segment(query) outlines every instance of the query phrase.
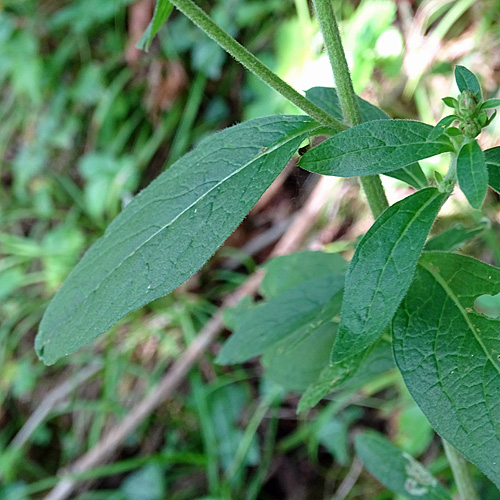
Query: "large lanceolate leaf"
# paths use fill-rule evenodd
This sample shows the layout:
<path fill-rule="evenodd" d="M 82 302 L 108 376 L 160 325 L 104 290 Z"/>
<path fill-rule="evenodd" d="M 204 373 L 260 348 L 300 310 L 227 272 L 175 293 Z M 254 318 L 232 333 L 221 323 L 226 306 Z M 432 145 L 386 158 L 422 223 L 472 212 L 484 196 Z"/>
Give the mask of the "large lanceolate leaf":
<path fill-rule="evenodd" d="M 332 137 L 306 153 L 299 162 L 300 166 L 307 170 L 321 174 L 348 177 L 387 173 L 409 165 L 419 160 L 443 153 L 453 151 L 453 147 L 449 139 L 443 135 L 436 138 L 428 138 L 434 127 L 421 122 L 406 120 L 376 120 L 361 124 L 341 132 Z"/>
<path fill-rule="evenodd" d="M 483 294 L 494 295 L 500 293 L 500 270 L 465 256 L 436 252 L 431 252 L 421 257 L 413 282 L 393 321 L 393 346 L 396 361 L 410 392 L 436 431 L 483 471 L 496 485 L 500 488 L 500 321 L 477 313 L 474 309 L 475 300 Z"/>
<path fill-rule="evenodd" d="M 139 194 L 110 225 L 103 236 L 86 254 L 70 275 L 49 306 L 42 321 L 36 341 L 38 355 L 49 365 L 62 356 L 78 349 L 106 330 L 126 314 L 170 292 L 196 271 L 215 251 L 237 226 L 297 150 L 301 143 L 315 128 L 315 123 L 304 116 L 274 116 L 250 121 L 225 130 L 204 140 L 195 150 L 183 157 Z"/>
<path fill-rule="evenodd" d="M 342 110 L 336 89 L 325 87 L 314 87 L 305 92 L 307 98 L 340 121 L 343 119 Z M 426 177 L 418 163 L 415 163 L 387 173 L 387 175 L 403 181 L 418 189 L 429 186 Z M 391 118 L 382 110 L 362 98 L 358 97 L 358 102 L 363 122 L 366 122 L 374 120 L 389 119 Z"/>
<path fill-rule="evenodd" d="M 332 352 L 332 363 L 340 363 L 351 357 L 358 357 L 378 339 L 391 320 L 410 285 L 417 262 L 429 231 L 438 212 L 447 197 L 435 188 L 425 188 L 389 207 L 377 220 L 363 238 L 358 245 L 346 275 L 345 290 L 339 330 Z"/>
<path fill-rule="evenodd" d="M 483 153 L 476 139 L 463 145 L 459 152 L 457 159 L 457 176 L 460 187 L 469 202 L 473 208 L 479 209 L 486 194 L 488 183 L 488 172 Z"/>
<path fill-rule="evenodd" d="M 409 454 L 401 451 L 383 436 L 375 432 L 368 432 L 356 435 L 355 444 L 356 452 L 361 459 L 366 469 L 390 490 L 411 500 L 451 500 L 451 496 L 426 469 Z"/>

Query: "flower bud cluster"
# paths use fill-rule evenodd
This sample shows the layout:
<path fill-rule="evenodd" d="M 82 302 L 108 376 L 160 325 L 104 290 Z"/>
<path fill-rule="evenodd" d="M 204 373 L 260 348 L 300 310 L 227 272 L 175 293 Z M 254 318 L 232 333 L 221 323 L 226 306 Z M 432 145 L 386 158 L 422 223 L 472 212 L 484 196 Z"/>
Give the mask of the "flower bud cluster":
<path fill-rule="evenodd" d="M 458 97 L 456 109 L 456 113 L 459 119 L 459 123 L 458 127 L 463 134 L 465 136 L 471 139 L 475 138 L 480 132 L 487 118 L 486 112 L 478 112 L 479 108 L 477 100 L 474 94 L 471 90 L 464 90 Z"/>

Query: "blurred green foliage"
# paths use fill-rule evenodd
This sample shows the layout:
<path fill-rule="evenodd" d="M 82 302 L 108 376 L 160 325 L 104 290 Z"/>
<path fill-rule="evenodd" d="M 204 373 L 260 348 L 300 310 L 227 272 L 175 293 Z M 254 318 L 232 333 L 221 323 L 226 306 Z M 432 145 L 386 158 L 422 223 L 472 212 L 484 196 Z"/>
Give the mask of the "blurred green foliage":
<path fill-rule="evenodd" d="M 135 193 L 206 134 L 243 119 L 296 110 L 240 68 L 183 17 L 175 13 L 135 64 L 127 64 L 125 53 L 131 39 L 128 30 L 131 0 L 54 2 L 49 0 L 5 0 L 0 6 L 0 498 L 7 500 L 36 499 L 59 481 L 55 473 L 96 444 L 108 428 L 125 416 L 131 404 L 152 388 L 214 310 L 220 294 L 236 287 L 245 277 L 239 272 L 207 270 L 196 295 L 184 289 L 126 317 L 106 338 L 51 369 L 43 367 L 34 355 L 33 338 L 44 308 L 81 255 Z M 77 498 L 126 500 L 187 499 L 209 500 L 286 498 L 286 480 L 306 498 L 332 498 L 352 464 L 352 429 L 366 423 L 388 431 L 396 444 L 408 453 L 437 455 L 428 426 L 393 372 L 386 373 L 340 392 L 307 416 L 294 414 L 298 398 L 261 376 L 260 368 L 251 362 L 245 369 L 195 368 L 183 390 L 128 438 L 124 451 L 112 463 L 92 470 L 84 479 L 93 479 L 91 489 Z M 335 1 L 348 56 L 353 65 L 355 89 L 397 116 L 439 120 L 441 85 L 450 87 L 453 61 L 434 59 L 426 70 L 408 76 L 404 56 L 410 52 L 398 4 L 389 0 Z M 200 4 L 227 30 L 299 90 L 333 84 L 316 25 L 306 0 L 200 0 Z M 481 75 L 492 98 L 500 85 L 487 70 L 483 53 L 500 35 L 497 0 L 483 0 L 457 14 L 449 29 L 437 31 L 444 43 L 471 31 L 475 49 L 459 57 Z M 19 450 L 11 442 L 35 410 L 68 378 L 93 362 L 101 364 L 98 374 L 53 406 Z M 393 499 L 393 495 L 363 474 L 347 498 Z M 479 234 L 469 253 L 500 257 L 496 225 Z M 426 31 L 439 27 L 452 4 L 426 1 L 416 2 L 414 13 L 431 10 Z M 166 100 L 155 78 L 165 83 L 175 62 L 183 76 Z M 467 229 L 480 223 L 476 215 L 455 210 L 449 214 Z M 419 80 L 415 95 L 401 96 L 407 77 Z M 450 472 L 436 459 L 432 472 L 447 480 Z M 496 498 L 493 490 L 485 483 L 481 498 Z M 256 263 L 247 257 L 245 264 L 252 270 Z M 339 247 L 349 250 L 352 244 L 338 242 Z M 352 212 L 338 215 L 352 221 Z"/>

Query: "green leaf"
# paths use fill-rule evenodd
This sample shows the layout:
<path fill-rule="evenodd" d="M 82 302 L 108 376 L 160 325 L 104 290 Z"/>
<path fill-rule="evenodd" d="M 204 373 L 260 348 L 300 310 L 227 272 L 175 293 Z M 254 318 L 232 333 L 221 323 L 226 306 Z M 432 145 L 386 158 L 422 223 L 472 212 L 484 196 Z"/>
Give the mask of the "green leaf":
<path fill-rule="evenodd" d="M 306 91 L 306 97 L 318 106 L 339 120 L 343 120 L 342 110 L 336 89 L 323 87 L 315 87 Z M 428 186 L 427 178 L 417 162 L 385 174 L 402 181 L 418 189 Z M 363 122 L 385 119 L 389 120 L 390 118 L 384 111 L 358 96 L 357 98 Z"/>
<path fill-rule="evenodd" d="M 454 226 L 446 230 L 440 234 L 430 239 L 426 244 L 424 248 L 425 251 L 452 251 L 456 250 L 465 244 L 466 242 L 480 234 L 490 227 L 490 223 L 488 219 L 485 219 L 473 227 L 469 228 L 460 223 L 455 224 Z"/>
<path fill-rule="evenodd" d="M 417 189 L 428 187 L 428 182 L 426 177 L 419 163 L 415 162 L 405 167 L 383 174 L 388 176 L 402 181 Z"/>
<path fill-rule="evenodd" d="M 315 123 L 303 116 L 273 116 L 250 121 L 225 130 L 206 139 L 193 151 L 182 158 L 138 195 L 110 225 L 102 238 L 95 243 L 75 268 L 50 304 L 42 320 L 35 344 L 38 354 L 46 364 L 51 364 L 61 357 L 82 347 L 110 327 L 128 313 L 175 289 L 199 268 L 216 250 L 237 226 L 297 150 L 301 143 L 316 127 Z"/>
<path fill-rule="evenodd" d="M 318 278 L 303 282 L 269 301 L 242 314 L 241 320 L 236 329 L 222 348 L 217 358 L 216 362 L 220 364 L 229 364 L 243 362 L 262 353 L 282 340 L 296 332 L 305 328 L 310 331 L 331 320 L 340 311 L 340 302 L 334 297 L 342 290 L 344 283 L 344 275 L 327 275 Z"/>
<path fill-rule="evenodd" d="M 429 136 L 430 139 L 434 139 L 438 137 L 446 132 L 446 128 L 450 126 L 454 121 L 458 119 L 459 118 L 454 115 L 448 115 L 441 119 L 434 127 Z"/>
<path fill-rule="evenodd" d="M 456 109 L 458 106 L 458 102 L 455 98 L 451 97 L 444 97 L 442 99 L 445 105 L 451 108 Z"/>
<path fill-rule="evenodd" d="M 157 0 L 152 20 L 148 26 L 143 36 L 137 45 L 137 48 L 148 51 L 153 40 L 161 27 L 168 19 L 173 9 L 173 5 L 167 0 Z"/>
<path fill-rule="evenodd" d="M 496 192 L 500 193 L 500 147 L 495 147 L 484 151 L 484 156 L 488 171 L 488 183 Z"/>
<path fill-rule="evenodd" d="M 448 127 L 446 130 L 446 134 L 451 137 L 455 137 L 463 135 L 462 134 L 462 133 L 458 128 L 454 127 Z"/>
<path fill-rule="evenodd" d="M 485 161 L 484 155 L 477 141 L 474 140 L 463 145 L 457 157 L 457 176 L 460 187 L 470 204 L 473 208 L 480 209 L 486 193 L 488 184 L 488 170 Z"/>
<path fill-rule="evenodd" d="M 478 81 L 475 75 L 469 70 L 463 66 L 457 65 L 455 68 L 455 79 L 460 92 L 462 92 L 465 90 L 471 90 L 474 94 L 479 104 L 482 100 L 481 89 Z"/>
<path fill-rule="evenodd" d="M 390 490 L 411 500 L 451 500 L 451 496 L 427 470 L 409 454 L 401 451 L 382 435 L 373 431 L 356 435 L 355 442 L 355 450 L 368 471 Z"/>
<path fill-rule="evenodd" d="M 344 386 L 353 387 L 356 389 L 360 388 L 369 381 L 373 380 L 376 376 L 394 367 L 392 356 L 387 342 L 380 341 L 359 356 L 349 358 L 344 362 L 338 364 L 325 366 L 321 371 L 317 380 L 308 386 L 299 402 L 298 413 L 308 409 L 314 406 L 323 398 L 334 390 Z M 358 369 L 363 365 L 363 370 Z"/>
<path fill-rule="evenodd" d="M 494 108 L 495 107 L 500 106 L 500 99 L 490 99 L 481 104 L 480 108 L 481 110 L 486 109 Z"/>
<path fill-rule="evenodd" d="M 342 120 L 343 116 L 341 107 L 337 92 L 335 88 L 321 87 L 313 87 L 305 92 L 306 97 L 312 102 L 338 120 Z M 358 102 L 360 109 L 361 115 L 363 122 L 384 119 L 391 119 L 384 111 L 358 96 L 357 97 Z"/>
<path fill-rule="evenodd" d="M 262 358 L 266 378 L 280 385 L 289 391 L 301 392 L 317 380 L 322 370 L 329 362 L 329 356 L 333 343 L 338 325 L 328 321 L 315 328 L 303 328 L 293 333 L 266 351 Z M 338 295 L 338 311 L 340 311 L 341 295 Z"/>
<path fill-rule="evenodd" d="M 260 286 L 260 291 L 263 296 L 269 299 L 277 296 L 305 281 L 322 277 L 326 274 L 336 275 L 335 274 L 344 276 L 348 266 L 348 262 L 338 254 L 329 253 L 317 251 L 300 251 L 292 254 L 276 257 L 265 263 L 263 267 L 266 272 Z"/>
<path fill-rule="evenodd" d="M 304 169 L 321 174 L 348 177 L 386 173 L 414 163 L 415 161 L 454 150 L 450 141 L 445 135 L 432 140 L 427 139 L 434 127 L 423 123 L 407 120 L 378 120 L 365 123 L 346 130 L 339 133 L 309 151 L 301 158 L 299 165 Z"/>
<path fill-rule="evenodd" d="M 351 357 L 358 357 L 379 338 L 389 323 L 410 286 L 416 265 L 429 231 L 439 210 L 446 199 L 446 195 L 441 193 L 435 188 L 425 188 L 391 206 L 380 216 L 362 239 L 358 245 L 346 275 L 344 299 L 342 307 L 340 328 L 332 352 L 331 363 L 340 363 Z"/>
<path fill-rule="evenodd" d="M 474 312 L 475 300 L 483 294 L 496 295 L 500 290 L 500 270 L 463 255 L 432 252 L 421 257 L 413 282 L 393 321 L 393 346 L 396 361 L 410 392 L 436 431 L 469 460 L 476 465 L 500 488 L 500 408 L 498 396 L 500 392 L 500 320 L 495 320 Z"/>

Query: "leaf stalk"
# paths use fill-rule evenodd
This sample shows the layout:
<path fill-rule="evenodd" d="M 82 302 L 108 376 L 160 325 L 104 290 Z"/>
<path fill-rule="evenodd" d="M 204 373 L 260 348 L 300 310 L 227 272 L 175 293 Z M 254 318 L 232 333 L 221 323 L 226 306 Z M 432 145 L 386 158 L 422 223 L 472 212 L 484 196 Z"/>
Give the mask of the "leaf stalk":
<path fill-rule="evenodd" d="M 256 76 L 315 120 L 321 124 L 328 126 L 336 132 L 340 132 L 348 127 L 318 107 L 280 78 L 254 55 L 221 28 L 199 7 L 191 0 L 170 0 L 172 4 L 242 65 Z"/>
<path fill-rule="evenodd" d="M 442 439 L 443 446 L 454 477 L 461 500 L 479 500 L 479 497 L 474 485 L 469 471 L 467 462 L 461 454 L 449 443 L 444 439 Z"/>
<path fill-rule="evenodd" d="M 314 5 L 327 52 L 329 57 L 345 122 L 352 126 L 362 123 L 361 115 L 357 97 L 354 90 L 338 26 L 332 6 L 331 0 L 313 0 Z M 369 206 L 375 219 L 389 206 L 379 175 L 369 175 L 360 178 L 363 189 L 366 195 Z"/>

